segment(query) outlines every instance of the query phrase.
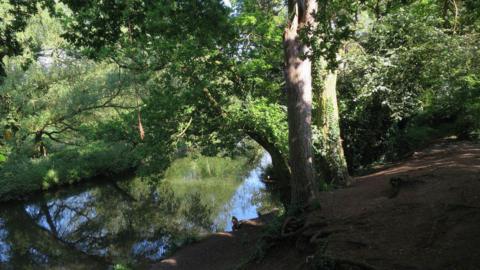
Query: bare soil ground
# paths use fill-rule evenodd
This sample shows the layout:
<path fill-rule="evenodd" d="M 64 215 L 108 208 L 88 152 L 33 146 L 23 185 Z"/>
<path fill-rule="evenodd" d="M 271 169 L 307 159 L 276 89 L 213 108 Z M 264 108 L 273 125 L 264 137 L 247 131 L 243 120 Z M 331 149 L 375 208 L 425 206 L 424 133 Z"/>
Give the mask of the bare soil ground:
<path fill-rule="evenodd" d="M 274 245 L 260 262 L 247 262 L 256 248 L 256 242 L 261 236 L 262 221 L 254 221 L 237 232 L 215 234 L 200 242 L 184 248 L 171 257 L 155 265 L 150 269 L 193 269 L 197 270 L 210 269 L 214 270 L 233 269 L 242 264 L 242 269 L 268 270 L 321 269 L 374 269 L 425 270 L 430 269 L 469 270 L 480 269 L 480 144 L 468 142 L 448 142 L 444 141 L 416 153 L 409 159 L 369 175 L 356 178 L 356 182 L 352 187 L 321 194 L 322 209 L 311 213 L 305 218 L 305 223 L 314 225 L 293 237 L 276 241 Z M 315 268 L 314 264 L 335 261 L 334 268 Z"/>
<path fill-rule="evenodd" d="M 214 270 L 218 269 L 233 270 L 238 265 L 245 264 L 248 260 L 250 255 L 255 251 L 257 241 L 261 238 L 261 229 L 264 223 L 258 220 L 245 221 L 240 230 L 233 232 L 216 233 L 197 243 L 186 246 L 169 258 L 164 260 L 159 263 L 152 266 L 151 269 L 172 270 L 186 269 L 198 270 L 209 269 Z"/>

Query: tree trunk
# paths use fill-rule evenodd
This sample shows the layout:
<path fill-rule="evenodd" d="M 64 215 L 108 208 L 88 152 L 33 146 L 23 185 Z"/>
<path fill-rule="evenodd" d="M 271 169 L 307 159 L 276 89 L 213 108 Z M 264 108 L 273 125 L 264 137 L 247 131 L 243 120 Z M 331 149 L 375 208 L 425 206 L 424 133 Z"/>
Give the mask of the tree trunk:
<path fill-rule="evenodd" d="M 6 75 L 6 73 L 2 63 L 4 62 L 0 62 L 0 85 L 2 85 L 5 79 Z M 4 58 L 2 57 L 0 57 L 0 60 Z"/>
<path fill-rule="evenodd" d="M 299 35 L 301 30 L 306 28 L 307 25 L 315 26 L 313 14 L 317 8 L 317 3 L 313 0 L 289 0 L 289 21 L 284 33 L 285 67 L 285 73 L 288 98 L 287 102 L 288 108 L 289 139 L 290 165 L 292 174 L 291 181 L 291 206 L 294 208 L 301 208 L 318 199 L 318 185 L 314 178 L 314 171 L 312 141 L 311 121 L 312 117 L 312 83 L 311 62 L 309 58 L 305 57 L 309 52 L 311 48 L 303 43 Z"/>
<path fill-rule="evenodd" d="M 36 131 L 34 141 L 35 148 L 35 152 L 34 156 L 37 157 L 46 157 L 47 155 L 47 149 L 44 142 L 43 141 L 43 131 Z"/>
<path fill-rule="evenodd" d="M 320 88 L 318 100 L 319 109 L 317 119 L 317 124 L 321 132 L 320 142 L 323 152 L 322 160 L 324 160 L 324 175 L 329 183 L 340 186 L 349 186 L 351 178 L 348 173 L 347 165 L 343 149 L 342 140 L 340 134 L 339 113 L 338 108 L 336 88 L 337 78 L 337 71 L 327 71 L 325 61 L 321 60 L 316 60 L 320 63 L 315 63 L 315 86 Z M 325 76 L 321 75 L 326 72 Z"/>
<path fill-rule="evenodd" d="M 270 155 L 272 159 L 272 167 L 273 165 L 275 183 L 279 191 L 280 198 L 281 202 L 285 205 L 291 201 L 290 197 L 291 189 L 290 185 L 291 177 L 291 172 L 290 167 L 287 161 L 281 151 L 276 147 L 274 143 L 268 140 L 268 138 L 259 133 L 253 128 L 245 128 L 244 131 L 249 137 L 255 141 L 267 151 Z M 211 94 L 207 88 L 203 88 L 202 90 L 205 96 L 211 105 L 217 112 L 220 117 L 225 118 L 226 114 L 215 99 Z"/>
<path fill-rule="evenodd" d="M 246 131 L 250 138 L 257 142 L 261 146 L 270 154 L 272 160 L 273 174 L 273 179 L 275 183 L 275 188 L 278 192 L 279 198 L 283 205 L 286 206 L 290 204 L 291 198 L 291 189 L 290 185 L 291 175 L 291 171 L 288 162 L 283 154 L 278 149 L 273 143 L 269 142 L 266 138 L 259 134 L 253 131 Z"/>

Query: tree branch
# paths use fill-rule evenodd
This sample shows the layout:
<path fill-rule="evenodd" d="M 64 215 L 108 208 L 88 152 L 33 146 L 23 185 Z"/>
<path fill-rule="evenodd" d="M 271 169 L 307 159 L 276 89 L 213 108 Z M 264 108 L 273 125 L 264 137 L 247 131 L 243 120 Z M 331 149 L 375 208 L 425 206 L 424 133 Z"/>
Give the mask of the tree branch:
<path fill-rule="evenodd" d="M 79 146 L 79 144 L 68 142 L 63 141 L 57 138 L 53 137 L 51 133 L 43 132 L 47 137 L 53 141 L 57 142 L 62 144 L 69 145 Z"/>

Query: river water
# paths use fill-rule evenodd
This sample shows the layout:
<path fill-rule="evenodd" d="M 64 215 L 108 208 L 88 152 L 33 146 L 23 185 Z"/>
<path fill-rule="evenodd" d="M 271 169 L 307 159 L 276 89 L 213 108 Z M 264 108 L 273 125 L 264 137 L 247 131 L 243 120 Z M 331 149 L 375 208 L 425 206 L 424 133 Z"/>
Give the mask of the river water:
<path fill-rule="evenodd" d="M 259 212 L 267 211 L 275 206 L 261 181 L 261 172 L 271 162 L 269 155 L 264 155 L 253 169 L 248 169 L 237 178 L 233 177 L 213 177 L 206 179 L 195 179 L 183 178 L 171 180 L 153 181 L 136 177 L 122 180 L 108 179 L 96 184 L 89 184 L 61 189 L 55 192 L 39 195 L 28 201 L 7 203 L 0 205 L 0 269 L 122 269 L 123 265 L 135 269 L 147 268 L 149 264 L 167 256 L 180 246 L 188 243 L 207 233 L 218 231 L 229 231 L 231 227 L 231 217 L 235 216 L 239 219 L 249 219 L 257 217 Z"/>

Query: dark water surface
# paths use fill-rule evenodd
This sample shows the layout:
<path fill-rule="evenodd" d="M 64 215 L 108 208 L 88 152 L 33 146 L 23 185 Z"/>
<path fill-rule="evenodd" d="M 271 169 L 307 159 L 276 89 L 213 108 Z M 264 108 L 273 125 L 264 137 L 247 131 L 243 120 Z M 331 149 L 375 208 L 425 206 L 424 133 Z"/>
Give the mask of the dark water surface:
<path fill-rule="evenodd" d="M 206 179 L 195 179 L 187 177 L 168 179 L 159 182 L 137 178 L 118 181 L 105 181 L 101 184 L 90 184 L 68 188 L 38 196 L 26 202 L 13 202 L 0 205 L 0 269 L 120 269 L 119 265 L 127 265 L 134 269 L 139 269 L 166 256 L 177 247 L 207 232 L 230 230 L 231 225 L 230 221 L 232 214 L 241 219 L 256 218 L 259 211 L 268 211 L 273 205 L 260 178 L 263 168 L 270 163 L 270 158 L 265 155 L 253 170 L 247 169 L 238 178 L 217 176 Z M 182 175 L 190 175 L 186 170 Z"/>

